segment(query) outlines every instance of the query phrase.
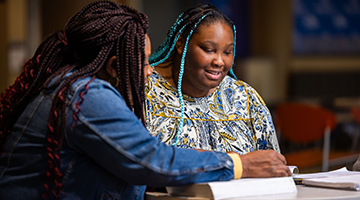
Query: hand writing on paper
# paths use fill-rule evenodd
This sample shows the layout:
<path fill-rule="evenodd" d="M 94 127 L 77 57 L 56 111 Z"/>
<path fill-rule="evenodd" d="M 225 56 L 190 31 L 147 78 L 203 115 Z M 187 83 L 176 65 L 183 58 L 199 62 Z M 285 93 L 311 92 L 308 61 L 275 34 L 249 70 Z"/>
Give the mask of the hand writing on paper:
<path fill-rule="evenodd" d="M 244 155 L 240 155 L 243 167 L 243 172 L 242 177 L 278 177 L 291 176 L 291 172 L 286 164 L 286 160 L 284 156 L 272 150 L 258 150 Z"/>

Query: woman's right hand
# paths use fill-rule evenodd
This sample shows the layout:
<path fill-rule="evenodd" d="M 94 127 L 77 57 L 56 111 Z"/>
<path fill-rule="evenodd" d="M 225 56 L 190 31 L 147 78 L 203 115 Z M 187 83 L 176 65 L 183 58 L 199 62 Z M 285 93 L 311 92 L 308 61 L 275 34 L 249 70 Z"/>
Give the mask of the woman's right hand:
<path fill-rule="evenodd" d="M 259 150 L 257 151 L 251 152 L 247 154 L 240 156 L 242 164 L 243 170 L 242 177 L 253 177 L 257 178 L 264 177 L 278 177 L 291 176 L 291 172 L 286 164 L 286 160 L 283 155 L 273 150 Z"/>

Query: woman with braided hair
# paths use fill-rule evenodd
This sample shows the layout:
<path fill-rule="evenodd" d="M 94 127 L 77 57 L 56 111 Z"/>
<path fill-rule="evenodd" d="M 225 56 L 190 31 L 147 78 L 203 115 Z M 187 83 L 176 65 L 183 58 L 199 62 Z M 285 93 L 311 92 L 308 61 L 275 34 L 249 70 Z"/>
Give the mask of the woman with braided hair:
<path fill-rule="evenodd" d="M 25 64 L 23 72 L 16 80 L 0 97 L 0 199 L 72 199 L 143 199 L 146 186 L 155 187 L 190 184 L 198 182 L 226 180 L 242 177 L 260 176 L 265 177 L 290 175 L 279 169 L 277 164 L 269 163 L 268 168 L 259 174 L 255 173 L 248 166 L 252 165 L 251 160 L 232 152 L 227 153 L 200 151 L 178 148 L 161 143 L 146 130 L 143 109 L 145 98 L 144 90 L 147 77 L 153 73 L 148 63 L 148 58 L 151 52 L 149 39 L 147 35 L 148 19 L 145 15 L 129 7 L 108 1 L 97 1 L 86 6 L 69 20 L 63 29 L 50 34 L 40 45 L 32 58 Z"/>
<path fill-rule="evenodd" d="M 232 70 L 234 63 L 236 39 L 236 30 L 232 21 L 213 5 L 209 4 L 190 8 L 182 13 L 168 32 L 167 36 L 162 44 L 150 57 L 149 61 L 155 72 L 149 78 L 149 82 L 146 88 L 147 98 L 146 102 L 147 116 L 147 127 L 150 133 L 161 141 L 171 145 L 184 148 L 210 150 L 224 152 L 234 151 L 242 155 L 258 150 L 266 150 L 270 154 L 278 154 L 280 151 L 271 115 L 263 100 L 252 87 L 236 78 Z"/>

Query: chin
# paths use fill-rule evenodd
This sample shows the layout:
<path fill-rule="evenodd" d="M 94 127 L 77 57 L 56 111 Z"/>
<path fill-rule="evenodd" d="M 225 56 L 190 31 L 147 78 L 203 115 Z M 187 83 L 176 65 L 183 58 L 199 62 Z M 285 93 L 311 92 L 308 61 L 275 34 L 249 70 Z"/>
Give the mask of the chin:
<path fill-rule="evenodd" d="M 220 83 L 220 82 L 217 84 L 209 84 L 208 86 L 208 90 L 212 90 L 217 88 Z"/>

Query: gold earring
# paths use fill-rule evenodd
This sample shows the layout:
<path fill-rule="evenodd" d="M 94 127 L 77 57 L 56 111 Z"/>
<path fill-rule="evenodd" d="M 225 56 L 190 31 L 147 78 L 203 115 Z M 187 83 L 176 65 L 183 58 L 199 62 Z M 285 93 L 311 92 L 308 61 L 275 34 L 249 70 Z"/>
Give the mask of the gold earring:
<path fill-rule="evenodd" d="M 119 78 L 116 76 L 114 77 L 111 77 L 108 81 L 113 87 L 117 87 L 119 84 Z M 116 80 L 115 84 L 113 84 L 114 80 L 113 82 L 114 79 L 115 78 L 115 82 Z"/>

